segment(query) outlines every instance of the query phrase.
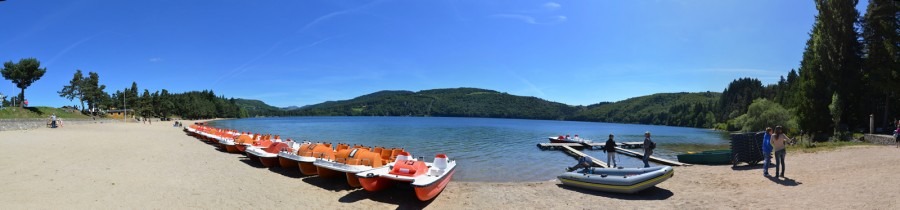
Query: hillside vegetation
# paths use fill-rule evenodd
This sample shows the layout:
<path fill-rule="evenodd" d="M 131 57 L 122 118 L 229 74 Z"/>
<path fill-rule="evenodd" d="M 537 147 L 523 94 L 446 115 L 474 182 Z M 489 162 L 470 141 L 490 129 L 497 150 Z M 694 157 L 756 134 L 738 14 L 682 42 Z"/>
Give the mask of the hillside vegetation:
<path fill-rule="evenodd" d="M 349 100 L 324 102 L 320 104 L 312 105 L 289 111 L 287 115 L 312 116 L 434 116 L 457 117 L 481 117 L 535 119 L 564 119 L 578 111 L 577 107 L 533 97 L 516 96 L 491 90 L 472 88 L 452 88 L 450 89 L 441 89 L 425 90 L 417 92 L 407 91 L 381 91 L 357 97 Z"/>
<path fill-rule="evenodd" d="M 5 107 L 0 110 L 0 119 L 23 118 L 48 118 L 53 114 L 59 117 L 64 119 L 81 118 L 90 118 L 90 116 L 84 115 L 77 111 L 72 111 L 68 109 L 57 108 L 49 107 L 27 107 L 23 108 L 17 107 Z"/>
<path fill-rule="evenodd" d="M 710 128 L 717 122 L 714 114 L 715 106 L 722 94 L 711 92 L 704 93 L 662 93 L 632 98 L 613 103 L 606 102 L 588 106 L 571 118 L 572 120 L 610 122 L 665 125 Z"/>

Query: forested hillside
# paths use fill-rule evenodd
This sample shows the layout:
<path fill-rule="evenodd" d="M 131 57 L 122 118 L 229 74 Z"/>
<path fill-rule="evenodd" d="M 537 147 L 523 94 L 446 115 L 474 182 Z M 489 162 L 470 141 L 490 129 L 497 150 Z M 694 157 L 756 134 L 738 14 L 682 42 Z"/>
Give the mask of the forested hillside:
<path fill-rule="evenodd" d="M 629 123 L 665 125 L 710 128 L 717 122 L 714 112 L 717 108 L 716 104 L 722 94 L 711 92 L 705 92 L 703 93 L 662 93 L 632 98 L 613 103 L 603 103 L 587 106 L 570 119 L 572 120 Z"/>
<path fill-rule="evenodd" d="M 435 89 L 416 92 L 406 91 L 381 91 L 348 100 L 338 101 L 331 101 L 288 111 L 288 115 L 313 116 L 424 116 L 473 117 L 515 118 L 530 119 L 564 119 L 576 112 L 578 108 L 564 104 L 548 101 L 534 97 L 517 96 L 490 90 L 471 88 L 453 88 L 449 89 Z"/>

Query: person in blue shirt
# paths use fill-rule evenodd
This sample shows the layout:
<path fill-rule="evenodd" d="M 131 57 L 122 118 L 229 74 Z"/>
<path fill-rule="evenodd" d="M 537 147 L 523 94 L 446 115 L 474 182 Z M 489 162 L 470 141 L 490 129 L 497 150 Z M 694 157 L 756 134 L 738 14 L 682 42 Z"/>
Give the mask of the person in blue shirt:
<path fill-rule="evenodd" d="M 768 177 L 772 176 L 768 173 L 768 169 L 771 161 L 770 157 L 773 149 L 771 142 L 772 133 L 773 131 L 771 127 L 767 127 L 763 137 L 762 148 L 762 150 L 764 158 L 764 176 Z"/>

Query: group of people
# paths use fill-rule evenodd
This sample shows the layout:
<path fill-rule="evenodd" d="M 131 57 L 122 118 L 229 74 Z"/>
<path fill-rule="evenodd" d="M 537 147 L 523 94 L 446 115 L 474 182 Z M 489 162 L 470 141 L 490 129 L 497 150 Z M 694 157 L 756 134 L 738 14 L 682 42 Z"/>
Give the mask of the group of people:
<path fill-rule="evenodd" d="M 763 175 L 767 177 L 771 177 L 768 171 L 771 160 L 770 156 L 774 152 L 776 163 L 775 167 L 776 169 L 776 173 L 775 178 L 780 177 L 784 178 L 786 149 L 785 148 L 786 142 L 791 142 L 792 140 L 784 134 L 784 130 L 782 126 L 776 126 L 774 130 L 770 127 L 767 127 L 763 138 L 762 148 L 764 159 L 764 166 Z"/>
<path fill-rule="evenodd" d="M 616 145 L 613 134 L 609 134 L 609 138 L 605 143 L 602 150 L 607 156 L 607 163 L 609 167 L 613 168 L 617 168 L 616 153 Z M 655 142 L 653 142 L 651 138 L 651 134 L 648 130 L 644 135 L 643 148 L 644 154 L 642 160 L 644 164 L 644 167 L 650 167 L 649 162 L 649 158 L 652 154 L 655 147 Z M 585 156 L 580 158 L 575 166 L 567 168 L 567 171 L 573 171 L 582 168 L 590 168 L 592 165 L 591 157 Z"/>

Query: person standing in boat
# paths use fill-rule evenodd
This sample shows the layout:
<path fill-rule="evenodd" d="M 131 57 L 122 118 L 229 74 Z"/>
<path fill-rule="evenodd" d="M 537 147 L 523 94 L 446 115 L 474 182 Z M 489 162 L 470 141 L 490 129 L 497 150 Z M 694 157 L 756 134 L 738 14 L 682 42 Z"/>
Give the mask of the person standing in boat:
<path fill-rule="evenodd" d="M 774 151 L 776 162 L 776 177 L 780 177 L 784 178 L 785 168 L 785 160 L 786 152 L 785 145 L 787 141 L 791 141 L 791 139 L 787 137 L 784 133 L 782 126 L 776 126 L 775 130 L 775 134 L 771 137 L 771 141 Z"/>
<path fill-rule="evenodd" d="M 762 148 L 764 159 L 764 176 L 768 177 L 771 176 L 768 172 L 768 170 L 771 160 L 770 156 L 771 156 L 773 148 L 771 143 L 771 139 L 773 130 L 771 127 L 767 127 L 765 131 L 762 144 Z"/>
<path fill-rule="evenodd" d="M 654 149 L 655 149 L 655 144 L 651 139 L 651 134 L 649 131 L 645 132 L 645 138 L 643 144 L 644 154 L 643 159 L 644 167 L 650 167 L 649 162 L 649 158 L 652 154 Z"/>
<path fill-rule="evenodd" d="M 615 157 L 616 151 L 615 146 L 616 148 L 616 144 L 614 140 L 614 135 L 610 134 L 608 139 L 605 144 L 603 148 L 604 153 L 608 154 L 607 155 L 607 160 L 608 166 L 612 166 L 610 167 L 615 168 L 617 167 L 617 162 Z"/>

